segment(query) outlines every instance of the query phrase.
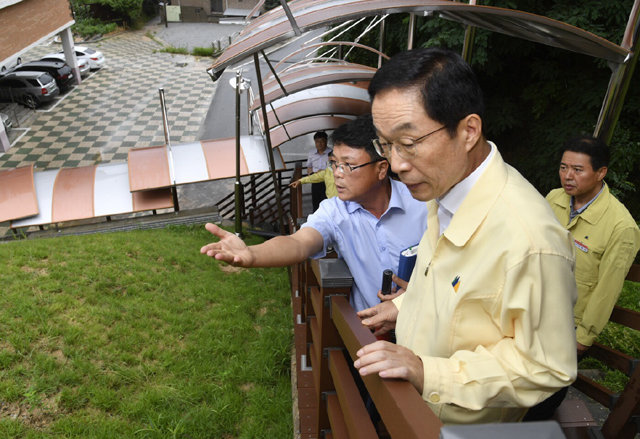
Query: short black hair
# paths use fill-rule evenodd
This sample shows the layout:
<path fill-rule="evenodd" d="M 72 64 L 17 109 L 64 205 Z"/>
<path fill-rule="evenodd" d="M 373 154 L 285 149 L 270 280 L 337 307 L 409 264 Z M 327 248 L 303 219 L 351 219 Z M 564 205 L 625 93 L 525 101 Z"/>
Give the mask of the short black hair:
<path fill-rule="evenodd" d="M 447 49 L 435 48 L 423 48 L 402 52 L 394 56 L 377 71 L 370 84 L 368 90 L 372 103 L 377 93 L 390 89 L 402 89 L 414 87 L 421 92 L 423 106 L 427 115 L 432 119 L 443 124 L 451 136 L 455 135 L 458 122 L 470 114 L 478 114 L 482 119 L 484 112 L 484 98 L 476 76 L 470 66 L 456 53 Z"/>
<path fill-rule="evenodd" d="M 580 135 L 570 139 L 563 145 L 562 154 L 567 151 L 585 154 L 589 156 L 592 168 L 596 171 L 609 165 L 610 153 L 609 148 L 603 140 L 589 135 Z"/>
<path fill-rule="evenodd" d="M 319 131 L 315 133 L 313 139 L 315 140 L 321 138 L 326 140 L 327 138 L 328 140 L 328 135 L 323 131 Z"/>
<path fill-rule="evenodd" d="M 372 140 L 378 137 L 374 126 L 371 114 L 366 114 L 360 116 L 355 119 L 340 126 L 332 133 L 331 139 L 334 146 L 339 143 L 343 144 L 355 149 L 364 149 L 368 154 L 372 160 L 384 159 L 378 155 L 373 145 Z"/>

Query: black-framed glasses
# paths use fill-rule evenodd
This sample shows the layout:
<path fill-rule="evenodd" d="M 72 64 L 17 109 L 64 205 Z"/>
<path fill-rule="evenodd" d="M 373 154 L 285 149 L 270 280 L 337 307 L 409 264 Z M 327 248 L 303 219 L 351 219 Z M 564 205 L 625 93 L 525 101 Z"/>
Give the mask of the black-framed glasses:
<path fill-rule="evenodd" d="M 373 139 L 372 141 L 377 153 L 383 157 L 387 158 L 391 158 L 392 147 L 394 147 L 399 156 L 405 159 L 410 159 L 416 155 L 416 145 L 424 140 L 428 137 L 446 128 L 445 125 L 416 139 L 414 139 L 407 137 L 402 137 L 396 141 L 384 143 L 377 139 Z"/>
<path fill-rule="evenodd" d="M 330 160 L 328 163 L 331 168 L 334 172 L 338 170 L 344 174 L 347 175 L 351 174 L 354 171 L 359 168 L 381 161 L 383 159 L 378 159 L 359 165 L 354 166 L 347 163 L 339 163 L 334 160 Z"/>

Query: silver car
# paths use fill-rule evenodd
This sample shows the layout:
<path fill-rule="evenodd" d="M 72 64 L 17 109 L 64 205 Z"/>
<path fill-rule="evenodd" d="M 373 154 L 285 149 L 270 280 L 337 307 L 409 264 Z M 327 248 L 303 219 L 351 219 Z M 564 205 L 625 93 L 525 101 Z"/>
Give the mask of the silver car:
<path fill-rule="evenodd" d="M 1 119 L 3 126 L 4 124 L 5 131 L 9 131 L 12 127 L 12 121 L 10 117 L 6 114 L 2 113 L 0 113 L 0 121 Z"/>
<path fill-rule="evenodd" d="M 60 92 L 54 78 L 49 74 L 45 72 L 22 71 L 20 72 L 12 72 L 0 78 L 0 100 L 11 102 L 18 102 L 30 108 L 34 109 L 42 103 L 53 100 Z"/>

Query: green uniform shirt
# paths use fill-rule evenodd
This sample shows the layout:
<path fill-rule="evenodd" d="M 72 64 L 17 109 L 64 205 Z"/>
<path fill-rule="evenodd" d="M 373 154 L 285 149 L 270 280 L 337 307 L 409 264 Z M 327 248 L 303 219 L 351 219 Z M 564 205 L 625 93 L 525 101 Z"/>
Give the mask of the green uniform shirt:
<path fill-rule="evenodd" d="M 608 321 L 622 288 L 624 280 L 640 246 L 640 231 L 636 223 L 624 205 L 613 196 L 605 183 L 605 188 L 587 209 L 570 221 L 570 197 L 562 188 L 551 191 L 546 198 L 559 221 L 570 231 L 574 240 L 576 259 L 576 281 L 578 292 L 578 299 L 574 308 L 577 342 L 590 347 Z"/>

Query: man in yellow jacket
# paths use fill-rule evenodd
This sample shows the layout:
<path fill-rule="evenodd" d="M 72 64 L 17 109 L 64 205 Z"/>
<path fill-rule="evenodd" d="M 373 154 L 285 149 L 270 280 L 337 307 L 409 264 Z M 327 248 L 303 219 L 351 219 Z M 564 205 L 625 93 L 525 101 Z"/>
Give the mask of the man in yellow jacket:
<path fill-rule="evenodd" d="M 517 171 L 504 162 L 496 145 L 483 137 L 483 95 L 472 68 L 454 52 L 430 47 L 397 54 L 377 71 L 369 85 L 373 118 L 378 137 L 373 141 L 379 154 L 384 156 L 416 199 L 428 202 L 428 228 L 420 242 L 415 266 L 405 294 L 358 312 L 363 324 L 381 333 L 396 327 L 397 345 L 381 340 L 362 347 L 354 364 L 362 376 L 377 374 L 383 378 L 401 378 L 410 382 L 444 424 L 457 424 L 520 421 L 527 410 L 576 379 L 575 333 L 572 321 L 576 292 L 573 270 L 574 260 L 571 235 L 557 221 L 544 198 Z"/>
<path fill-rule="evenodd" d="M 313 173 L 291 183 L 290 186 L 294 188 L 302 184 L 315 183 L 324 182 L 325 186 L 325 194 L 327 199 L 334 197 L 338 195 L 333 172 L 332 168 L 330 166 L 317 172 Z M 329 161 L 334 160 L 332 155 L 330 152 L 329 157 Z"/>
<path fill-rule="evenodd" d="M 562 188 L 552 190 L 546 198 L 558 219 L 570 232 L 573 238 L 576 256 L 576 280 L 579 297 L 574 308 L 578 355 L 583 354 L 592 344 L 607 323 L 622 288 L 624 280 L 640 246 L 640 230 L 625 206 L 610 193 L 608 185 L 603 181 L 608 169 L 609 149 L 603 141 L 587 136 L 570 139 L 564 147 L 559 172 Z"/>

